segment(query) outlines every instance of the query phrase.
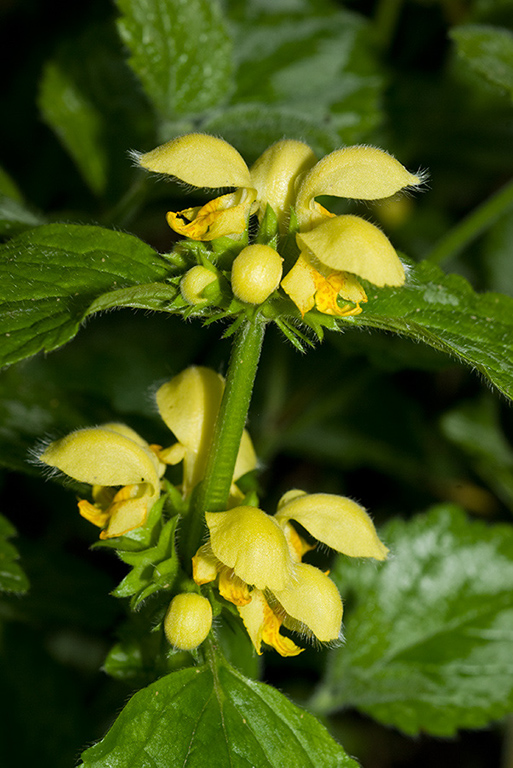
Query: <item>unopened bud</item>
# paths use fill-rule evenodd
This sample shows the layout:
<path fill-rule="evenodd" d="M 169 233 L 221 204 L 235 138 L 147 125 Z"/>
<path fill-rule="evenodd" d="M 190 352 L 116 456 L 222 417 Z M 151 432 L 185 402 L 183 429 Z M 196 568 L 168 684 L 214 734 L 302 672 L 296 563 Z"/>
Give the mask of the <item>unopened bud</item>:
<path fill-rule="evenodd" d="M 205 640 L 211 628 L 212 622 L 212 609 L 208 599 L 196 593 L 182 593 L 174 597 L 169 607 L 164 620 L 164 630 L 169 643 L 177 649 L 187 651 L 193 650 Z"/>
<path fill-rule="evenodd" d="M 265 301 L 276 289 L 280 282 L 282 274 L 282 264 L 283 260 L 274 249 L 267 245 L 255 244 L 243 249 L 233 262 L 231 278 L 233 294 L 241 301 L 251 304 L 259 304 Z"/>
<path fill-rule="evenodd" d="M 186 302 L 192 305 L 198 304 L 206 300 L 202 295 L 203 290 L 210 284 L 217 280 L 216 274 L 202 265 L 197 265 L 189 270 L 185 275 L 181 281 L 180 288 L 182 296 Z"/>

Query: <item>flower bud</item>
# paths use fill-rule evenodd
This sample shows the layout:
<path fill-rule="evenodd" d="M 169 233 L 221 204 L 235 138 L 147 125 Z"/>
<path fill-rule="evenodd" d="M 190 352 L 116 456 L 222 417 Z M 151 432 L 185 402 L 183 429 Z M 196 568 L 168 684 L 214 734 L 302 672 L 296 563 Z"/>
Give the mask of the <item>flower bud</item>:
<path fill-rule="evenodd" d="M 241 301 L 251 304 L 259 304 L 265 301 L 278 287 L 282 274 L 282 264 L 283 260 L 274 249 L 267 245 L 255 244 L 243 249 L 235 259 L 233 263 L 231 277 L 233 294 Z"/>
<path fill-rule="evenodd" d="M 174 597 L 169 607 L 164 620 L 164 630 L 169 643 L 179 650 L 189 651 L 194 649 L 205 640 L 211 628 L 212 622 L 212 609 L 208 599 L 196 593 L 182 593 Z"/>
<path fill-rule="evenodd" d="M 187 303 L 193 305 L 201 303 L 206 300 L 202 295 L 203 290 L 210 284 L 216 281 L 217 278 L 214 272 L 201 265 L 197 265 L 189 270 L 182 279 L 180 285 L 180 289 L 182 296 Z"/>

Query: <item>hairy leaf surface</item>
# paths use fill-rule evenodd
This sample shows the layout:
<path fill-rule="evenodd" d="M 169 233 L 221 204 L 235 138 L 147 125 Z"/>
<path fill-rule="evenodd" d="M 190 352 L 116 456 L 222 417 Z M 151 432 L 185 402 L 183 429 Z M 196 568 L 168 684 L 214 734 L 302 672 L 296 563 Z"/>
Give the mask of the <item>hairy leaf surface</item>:
<path fill-rule="evenodd" d="M 382 567 L 373 563 L 359 563 L 340 557 L 331 575 L 341 590 L 356 600 L 355 609 L 346 618 L 344 646 L 332 652 L 325 680 L 315 698 L 316 709 L 324 713 L 348 706 L 354 706 L 380 721 L 413 735 L 422 731 L 447 737 L 461 728 L 479 728 L 505 715 L 513 707 L 513 663 L 511 652 L 513 637 L 513 532 L 509 526 L 488 526 L 479 522 L 469 522 L 462 510 L 449 506 L 441 506 L 408 522 L 394 521 L 381 533 L 392 555 Z"/>

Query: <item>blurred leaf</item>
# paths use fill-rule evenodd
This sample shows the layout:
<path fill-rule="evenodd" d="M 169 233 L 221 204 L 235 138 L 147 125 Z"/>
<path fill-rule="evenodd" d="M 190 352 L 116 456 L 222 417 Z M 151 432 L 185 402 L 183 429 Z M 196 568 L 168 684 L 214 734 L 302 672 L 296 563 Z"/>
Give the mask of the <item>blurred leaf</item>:
<path fill-rule="evenodd" d="M 358 768 L 356 764 L 330 736 L 323 726 L 311 715 L 295 706 L 277 691 L 265 685 L 245 678 L 235 670 L 224 665 L 211 671 L 208 667 L 194 667 L 170 674 L 136 694 L 129 702 L 109 732 L 100 743 L 87 750 L 82 755 L 84 768 L 147 768 L 167 768 L 171 765 L 187 765 L 191 768 L 203 768 L 207 764 L 213 768 L 252 766 L 256 768 L 282 767 L 286 765 Z"/>
<path fill-rule="evenodd" d="M 325 680 L 315 696 L 315 710 L 325 713 L 347 706 L 354 706 L 378 720 L 413 735 L 422 731 L 441 736 L 453 735 L 457 729 L 482 727 L 510 712 L 513 705 L 513 683 L 511 651 L 513 636 L 513 531 L 510 526 L 488 527 L 481 523 L 469 522 L 461 509 L 442 505 L 408 522 L 394 521 L 381 532 L 393 555 L 384 565 L 351 561 L 340 556 L 331 575 L 341 590 L 351 595 L 355 605 L 345 621 L 346 645 L 331 653 Z"/>
<path fill-rule="evenodd" d="M 329 127 L 325 127 L 318 121 L 289 107 L 270 106 L 263 108 L 261 104 L 243 104 L 227 108 L 207 119 L 202 125 L 202 131 L 216 135 L 222 135 L 225 140 L 234 145 L 249 163 L 260 155 L 268 146 L 284 136 L 305 141 L 322 156 L 339 146 L 340 140 L 336 131 Z"/>
<path fill-rule="evenodd" d="M 507 441 L 501 427 L 500 418 L 496 402 L 489 397 L 483 398 L 478 401 L 461 403 L 454 409 L 443 416 L 441 420 L 441 427 L 446 436 L 463 450 L 470 458 L 476 473 L 481 476 L 502 500 L 513 512 L 513 450 Z"/>
<path fill-rule="evenodd" d="M 459 55 L 463 57 L 476 71 L 490 82 L 508 91 L 513 99 L 513 33 L 507 29 L 479 24 L 468 24 L 455 27 L 450 31 L 450 35 L 456 43 Z"/>
<path fill-rule="evenodd" d="M 15 182 L 4 169 L 0 165 L 0 196 L 5 196 L 11 198 L 22 205 L 23 201 L 23 197 Z"/>
<path fill-rule="evenodd" d="M 269 137 L 267 144 L 282 138 L 275 116 L 281 110 L 316 126 L 337 136 L 337 142 L 321 153 L 334 149 L 341 141 L 350 142 L 361 140 L 381 119 L 379 97 L 383 86 L 382 69 L 370 42 L 369 23 L 364 18 L 343 9 L 328 0 L 299 0 L 269 4 L 266 0 L 255 0 L 247 4 L 228 0 L 225 4 L 234 32 L 235 52 L 238 67 L 236 76 L 237 88 L 232 100 L 234 105 L 245 103 L 256 112 L 258 102 L 261 113 L 258 123 L 264 124 L 267 114 L 269 129 L 275 122 L 276 127 Z M 299 129 L 292 124 L 295 133 Z"/>
<path fill-rule="evenodd" d="M 41 216 L 28 209 L 24 204 L 11 197 L 0 194 L 0 236 L 6 236 L 10 237 L 19 233 L 25 230 L 45 223 L 45 219 Z"/>
<path fill-rule="evenodd" d="M 11 524 L 4 516 L 0 515 L 0 591 L 5 592 L 24 593 L 28 590 L 30 585 L 27 577 L 18 563 L 19 555 L 14 546 L 6 540 L 16 534 L 15 528 Z"/>
<path fill-rule="evenodd" d="M 219 6 L 215 0 L 116 0 L 122 15 L 118 22 L 119 33 L 132 54 L 128 61 L 141 81 L 147 94 L 164 118 L 171 118 L 175 115 L 184 115 L 201 113 L 220 104 L 231 89 L 231 44 Z"/>
<path fill-rule="evenodd" d="M 45 120 L 58 136 L 74 160 L 84 179 L 94 193 L 100 195 L 110 192 L 116 196 L 124 193 L 134 172 L 128 156 L 128 151 L 153 140 L 153 130 L 151 109 L 141 93 L 137 82 L 123 60 L 114 30 L 109 26 L 98 25 L 87 29 L 77 38 L 65 40 L 58 49 L 55 57 L 45 65 L 40 85 L 39 106 Z"/>
<path fill-rule="evenodd" d="M 456 357 L 477 369 L 505 395 L 513 399 L 513 299 L 504 295 L 491 293 L 477 294 L 463 277 L 454 274 L 446 275 L 437 267 L 424 261 L 412 268 L 408 273 L 406 285 L 400 289 L 378 288 L 367 284 L 368 302 L 361 315 L 345 321 L 352 325 L 374 327 L 406 335 Z"/>
<path fill-rule="evenodd" d="M 117 287 L 122 288 L 165 278 L 168 271 L 165 261 L 149 246 L 131 235 L 98 227 L 61 224 L 52 224 L 35 229 L 14 238 L 0 249 L 0 263 L 4 276 L 2 284 L 0 331 L 4 339 L 0 364 L 5 365 L 15 362 L 42 350 L 51 351 L 73 338 L 95 298 Z M 152 287 L 145 291 L 151 299 Z"/>
<path fill-rule="evenodd" d="M 509 210 L 506 215 L 502 216 L 492 227 L 486 236 L 483 244 L 484 258 L 484 267 L 488 276 L 489 288 L 513 296 L 513 260 L 511 256 L 513 249 L 513 217 Z"/>

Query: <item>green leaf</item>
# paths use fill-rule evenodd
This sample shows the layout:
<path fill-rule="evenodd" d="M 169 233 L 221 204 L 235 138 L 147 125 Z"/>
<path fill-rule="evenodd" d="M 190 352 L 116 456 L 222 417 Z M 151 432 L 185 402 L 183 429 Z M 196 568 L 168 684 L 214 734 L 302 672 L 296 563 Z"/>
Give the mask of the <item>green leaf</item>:
<path fill-rule="evenodd" d="M 19 556 L 17 550 L 6 540 L 17 533 L 11 524 L 4 516 L 0 515 L 0 591 L 4 592 L 25 593 L 29 588 L 29 582 L 27 577 L 17 562 Z"/>
<path fill-rule="evenodd" d="M 468 24 L 455 27 L 451 30 L 450 35 L 456 43 L 458 54 L 464 58 L 471 67 L 490 82 L 508 91 L 513 99 L 513 32 L 504 28 L 478 24 Z"/>
<path fill-rule="evenodd" d="M 340 556 L 331 575 L 343 593 L 349 592 L 356 604 L 346 620 L 344 646 L 331 653 L 325 680 L 315 696 L 315 710 L 325 713 L 347 706 L 354 706 L 383 723 L 396 727 L 411 735 L 422 731 L 441 736 L 453 735 L 459 728 L 480 728 L 512 711 L 513 703 L 513 665 L 511 654 L 513 635 L 513 529 L 506 525 L 488 526 L 480 522 L 469 522 L 461 510 L 449 505 L 438 507 L 408 522 L 394 521 L 381 534 L 393 554 L 388 561 L 377 568 L 375 563 L 356 563 Z"/>
<path fill-rule="evenodd" d="M 456 357 L 479 371 L 505 395 L 513 399 L 513 298 L 493 293 L 477 294 L 463 277 L 454 274 L 448 275 L 425 260 L 409 270 L 406 285 L 398 289 L 384 288 L 380 289 L 366 283 L 367 294 L 369 299 L 361 315 L 342 322 L 361 327 L 368 326 L 403 334 Z"/>
<path fill-rule="evenodd" d="M 52 60 L 45 65 L 41 81 L 38 101 L 44 119 L 57 135 L 75 162 L 82 176 L 92 191 L 99 196 L 110 192 L 115 198 L 125 193 L 134 172 L 128 156 L 129 150 L 153 141 L 153 118 L 149 104 L 145 99 L 130 69 L 123 60 L 115 30 L 109 25 L 96 25 L 87 29 L 77 38 L 68 40 L 61 44 Z"/>
<path fill-rule="evenodd" d="M 11 237 L 28 228 L 34 227 L 44 223 L 44 219 L 38 214 L 26 207 L 21 193 L 13 179 L 0 166 L 0 236 L 4 236 Z"/>
<path fill-rule="evenodd" d="M 233 26 L 237 69 L 236 76 L 237 89 L 232 99 L 234 105 L 251 105 L 255 112 L 258 104 L 261 112 L 258 121 L 261 125 L 270 111 L 269 128 L 277 122 L 272 113 L 281 111 L 306 123 L 337 136 L 335 144 L 322 152 L 331 151 L 343 141 L 349 143 L 361 140 L 381 119 L 379 100 L 383 85 L 382 69 L 371 40 L 371 26 L 367 20 L 326 0 L 301 0 L 293 2 L 269 4 L 266 0 L 254 0 L 250 3 L 227 2 L 227 11 Z M 275 141 L 283 137 L 277 130 L 269 141 Z M 299 136 L 310 143 L 309 136 Z"/>
<path fill-rule="evenodd" d="M 122 288 L 165 278 L 169 268 L 166 263 L 152 248 L 133 236 L 93 226 L 51 224 L 32 230 L 12 239 L 0 249 L 0 274 L 2 274 L 0 298 L 0 335 L 2 342 L 0 365 L 10 364 L 43 350 L 51 351 L 73 338 L 95 299 L 114 288 Z M 152 289 L 150 285 L 145 291 L 151 297 Z"/>
<path fill-rule="evenodd" d="M 501 426 L 500 415 L 497 402 L 489 397 L 484 397 L 477 401 L 464 402 L 444 415 L 441 420 L 441 427 L 445 435 L 468 455 L 477 474 L 492 488 L 499 498 L 513 511 L 513 450 L 506 438 Z"/>
<path fill-rule="evenodd" d="M 109 732 L 100 743 L 85 751 L 82 756 L 84 768 L 167 768 L 171 766 L 186 765 L 191 768 L 221 768 L 230 767 L 276 768 L 291 765 L 322 768 L 331 767 L 358 768 L 356 764 L 330 736 L 323 726 L 311 715 L 295 706 L 274 689 L 244 677 L 233 669 L 223 666 L 213 671 L 206 666 L 186 669 L 170 674 L 136 694 L 129 702 Z"/>
<path fill-rule="evenodd" d="M 131 53 L 129 63 L 141 81 L 148 96 L 162 116 L 170 119 L 174 116 L 201 113 L 221 103 L 231 88 L 231 44 L 218 3 L 214 0 L 121 0 L 116 0 L 122 15 L 118 22 L 119 33 Z"/>

